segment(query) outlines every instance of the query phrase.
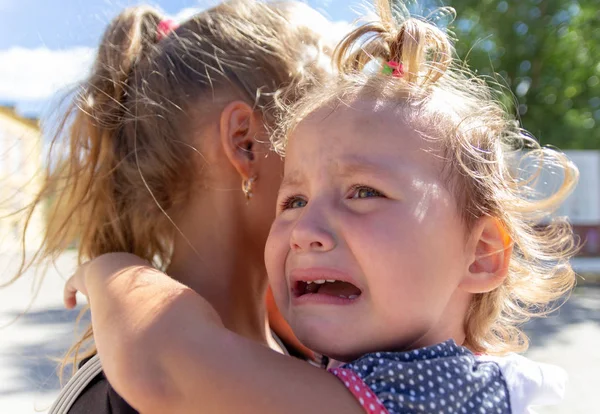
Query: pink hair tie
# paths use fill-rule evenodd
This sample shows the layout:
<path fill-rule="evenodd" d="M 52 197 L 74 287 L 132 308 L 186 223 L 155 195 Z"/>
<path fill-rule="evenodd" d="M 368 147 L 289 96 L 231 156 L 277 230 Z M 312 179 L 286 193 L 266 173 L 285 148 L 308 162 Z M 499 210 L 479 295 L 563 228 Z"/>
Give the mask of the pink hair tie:
<path fill-rule="evenodd" d="M 174 21 L 169 19 L 165 19 L 160 21 L 157 27 L 157 42 L 159 42 L 167 36 L 173 31 L 177 29 L 180 26 Z"/>
<path fill-rule="evenodd" d="M 404 69 L 403 64 L 398 62 L 392 61 L 388 61 L 384 66 L 382 72 L 384 74 L 391 75 L 394 77 L 400 78 L 404 76 Z"/>

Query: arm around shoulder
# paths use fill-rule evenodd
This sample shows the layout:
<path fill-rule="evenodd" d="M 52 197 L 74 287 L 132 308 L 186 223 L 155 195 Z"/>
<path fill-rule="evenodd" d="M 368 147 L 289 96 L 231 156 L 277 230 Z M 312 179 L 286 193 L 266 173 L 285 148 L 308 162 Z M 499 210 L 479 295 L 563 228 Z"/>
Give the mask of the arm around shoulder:
<path fill-rule="evenodd" d="M 86 264 L 82 273 L 83 283 L 91 308 L 95 342 L 100 356 L 105 374 L 116 391 L 140 412 L 150 412 L 179 397 L 173 382 L 168 379 L 169 371 L 164 369 L 163 359 L 169 359 L 169 352 L 182 352 L 178 347 L 185 343 L 177 340 L 180 328 L 186 329 L 187 320 L 181 316 L 192 308 L 197 322 L 221 325 L 220 318 L 211 306 L 192 290 L 152 267 L 148 263 L 133 255 L 124 253 L 113 253 L 103 255 Z"/>
<path fill-rule="evenodd" d="M 341 382 L 331 374 L 299 360 L 278 354 L 268 348 L 225 329 L 217 313 L 200 295 L 133 256 L 120 254 L 95 263 L 86 273 L 86 284 L 89 294 L 96 341 L 106 375 L 113 386 L 130 404 L 144 414 L 171 412 L 183 413 L 212 412 L 276 413 L 363 413 L 363 409 Z"/>

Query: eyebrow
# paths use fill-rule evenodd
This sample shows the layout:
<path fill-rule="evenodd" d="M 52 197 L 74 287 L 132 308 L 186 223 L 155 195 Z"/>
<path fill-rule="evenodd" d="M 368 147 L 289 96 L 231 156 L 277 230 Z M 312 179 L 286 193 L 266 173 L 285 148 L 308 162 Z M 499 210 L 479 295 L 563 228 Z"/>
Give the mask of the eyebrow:
<path fill-rule="evenodd" d="M 294 172 L 289 174 L 285 174 L 279 188 L 279 192 L 283 192 L 281 191 L 289 187 L 294 188 L 299 187 L 302 183 L 301 175 L 297 172 Z"/>
<path fill-rule="evenodd" d="M 356 175 L 378 175 L 382 174 L 389 175 L 396 175 L 392 168 L 388 167 L 386 162 L 374 163 L 364 157 L 356 156 L 351 157 L 347 157 L 340 162 L 334 162 L 335 164 L 332 168 L 337 176 L 346 177 Z"/>

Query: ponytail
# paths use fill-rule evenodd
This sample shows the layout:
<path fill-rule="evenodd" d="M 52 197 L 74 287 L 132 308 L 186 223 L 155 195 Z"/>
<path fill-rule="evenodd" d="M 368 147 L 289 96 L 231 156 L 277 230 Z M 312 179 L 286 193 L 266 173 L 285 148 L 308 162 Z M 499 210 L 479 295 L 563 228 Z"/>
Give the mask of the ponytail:
<path fill-rule="evenodd" d="M 347 35 L 337 47 L 334 53 L 334 63 L 342 74 L 362 71 L 371 60 L 376 59 L 386 62 L 392 61 L 403 65 L 405 75 L 402 77 L 410 83 L 421 85 L 434 83 L 445 73 L 452 63 L 453 47 L 447 35 L 443 31 L 432 24 L 423 20 L 409 17 L 400 22 L 396 22 L 389 0 L 375 0 L 379 20 L 365 24 Z M 453 13 L 452 9 L 443 9 L 448 13 Z"/>
<path fill-rule="evenodd" d="M 26 228 L 35 210 L 41 208 L 45 200 L 51 200 L 47 214 L 47 224 L 40 248 L 29 261 L 25 261 L 25 246 L 23 242 L 22 264 L 8 285 L 25 273 L 31 267 L 49 259 L 55 260 L 70 246 L 78 243 L 78 263 L 108 252 L 120 251 L 133 253 L 150 261 L 156 258 L 165 259 L 167 252 L 163 243 L 157 239 L 149 241 L 144 250 L 137 247 L 143 245 L 132 240 L 129 220 L 123 218 L 128 216 L 128 203 L 124 202 L 121 186 L 125 175 L 119 171 L 126 153 L 119 149 L 122 131 L 126 123 L 131 119 L 126 102 L 129 97 L 131 75 L 137 65 L 156 48 L 157 27 L 162 18 L 158 12 L 148 7 L 135 7 L 126 10 L 111 22 L 104 35 L 88 79 L 74 91 L 73 101 L 61 117 L 50 145 L 46 175 L 42 188 L 27 209 L 25 224 Z M 68 351 L 74 362 L 93 353 L 94 348 L 85 353 L 80 353 L 84 342 L 92 337 L 92 331 L 90 326 L 81 340 Z M 60 371 L 61 376 L 68 359 L 65 358 Z"/>
<path fill-rule="evenodd" d="M 61 148 L 57 143 L 63 137 L 68 139 L 68 154 L 52 154 L 60 160 L 54 169 L 48 171 L 45 188 L 57 190 L 57 197 L 50 209 L 47 232 L 43 243 L 44 255 L 59 253 L 68 245 L 79 242 L 79 262 L 105 253 L 116 251 L 125 251 L 137 254 L 149 260 L 145 252 L 133 251 L 133 245 L 122 228 L 120 205 L 107 201 L 114 198 L 119 186 L 117 174 L 113 174 L 122 161 L 122 155 L 117 150 L 121 132 L 130 115 L 125 102 L 128 98 L 131 74 L 134 68 L 155 46 L 157 27 L 162 17 L 150 7 L 128 8 L 112 22 L 104 34 L 90 77 L 80 88 L 70 109 L 64 117 L 51 145 Z"/>
<path fill-rule="evenodd" d="M 150 54 L 151 49 L 155 48 L 158 35 L 158 26 L 162 18 L 160 14 L 152 8 L 145 6 L 126 9 L 112 21 L 106 30 L 100 44 L 95 62 L 89 80 L 81 88 L 81 93 L 78 99 L 79 103 L 84 105 L 83 110 L 85 114 L 83 122 L 93 121 L 92 126 L 97 129 L 101 136 L 104 131 L 110 133 L 117 129 L 123 120 L 122 114 L 124 106 L 122 102 L 126 94 L 130 76 L 134 68 L 139 61 Z"/>

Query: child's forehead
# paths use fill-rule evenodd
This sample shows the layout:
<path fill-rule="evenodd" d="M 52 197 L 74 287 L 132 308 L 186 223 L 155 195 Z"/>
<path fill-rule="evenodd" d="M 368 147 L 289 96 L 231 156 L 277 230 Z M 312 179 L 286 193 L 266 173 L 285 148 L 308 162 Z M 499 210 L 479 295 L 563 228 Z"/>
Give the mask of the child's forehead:
<path fill-rule="evenodd" d="M 300 123 L 290 138 L 286 152 L 284 182 L 292 183 L 301 181 L 308 176 L 318 177 L 322 180 L 332 177 L 348 177 L 367 176 L 394 177 L 427 174 L 438 174 L 440 170 L 435 152 L 431 150 L 431 141 L 425 139 L 407 123 L 395 107 L 378 107 L 376 102 L 369 102 L 360 106 L 341 106 L 334 109 L 326 108 L 316 111 Z"/>
<path fill-rule="evenodd" d="M 417 131 L 412 120 L 414 116 L 408 108 L 387 101 L 370 99 L 368 100 L 359 100 L 349 103 L 338 103 L 334 106 L 329 105 L 318 108 L 299 122 L 289 137 L 286 150 L 286 160 L 304 159 L 308 157 L 339 156 L 354 152 L 366 155 L 372 154 L 399 155 L 419 150 L 431 152 L 437 146 L 431 139 L 425 139 L 421 130 Z"/>
<path fill-rule="evenodd" d="M 320 124 L 331 125 L 331 123 L 342 123 L 354 127 L 365 128 L 371 125 L 385 123 L 406 124 L 406 116 L 409 110 L 405 105 L 400 105 L 396 102 L 385 99 L 378 99 L 362 98 L 349 101 L 341 100 L 322 105 L 314 110 L 297 125 L 296 131 L 306 125 L 315 125 Z"/>

